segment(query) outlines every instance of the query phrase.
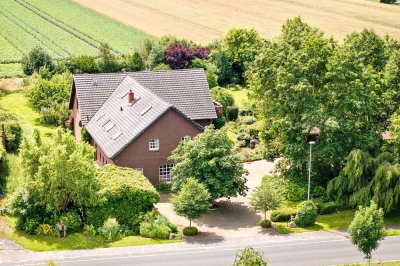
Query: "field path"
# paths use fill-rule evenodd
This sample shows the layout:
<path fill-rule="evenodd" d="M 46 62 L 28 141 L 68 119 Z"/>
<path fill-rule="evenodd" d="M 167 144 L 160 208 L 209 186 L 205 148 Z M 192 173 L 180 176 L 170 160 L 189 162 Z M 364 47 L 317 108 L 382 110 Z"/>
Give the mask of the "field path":
<path fill-rule="evenodd" d="M 374 28 L 380 35 L 388 34 L 400 40 L 400 5 L 387 5 L 372 1 L 364 0 L 320 0 L 316 1 L 304 0 L 195 0 L 188 1 L 184 0 L 73 0 L 84 6 L 153 35 L 158 36 L 169 34 L 187 38 L 204 43 L 220 38 L 231 26 L 254 27 L 266 38 L 271 38 L 278 35 L 282 24 L 289 18 L 300 15 L 305 21 L 320 28 L 327 34 L 342 39 L 351 32 L 365 28 Z"/>

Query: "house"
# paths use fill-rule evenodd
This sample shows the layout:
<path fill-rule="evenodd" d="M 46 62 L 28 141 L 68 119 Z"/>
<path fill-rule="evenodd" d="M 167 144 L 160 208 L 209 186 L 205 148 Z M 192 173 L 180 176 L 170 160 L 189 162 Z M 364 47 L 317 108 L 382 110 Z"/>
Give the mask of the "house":
<path fill-rule="evenodd" d="M 154 184 L 161 182 L 170 182 L 172 165 L 168 158 L 172 151 L 183 141 L 189 140 L 198 134 L 217 117 L 216 109 L 220 108 L 219 104 L 214 103 L 211 97 L 208 84 L 203 69 L 190 69 L 186 70 L 148 71 L 125 73 L 74 75 L 69 107 L 73 110 L 73 131 L 77 140 L 82 139 L 82 128 L 86 129 L 90 136 L 92 144 L 96 151 L 96 161 L 98 165 L 113 164 L 120 166 L 134 168 L 143 172 L 146 177 Z"/>

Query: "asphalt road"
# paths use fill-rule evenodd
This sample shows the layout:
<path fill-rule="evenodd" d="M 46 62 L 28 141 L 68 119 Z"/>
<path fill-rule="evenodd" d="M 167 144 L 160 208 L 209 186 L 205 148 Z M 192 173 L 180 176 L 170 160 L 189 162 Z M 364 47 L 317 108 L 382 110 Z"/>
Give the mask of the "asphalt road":
<path fill-rule="evenodd" d="M 149 246 L 149 252 L 137 254 L 131 253 L 114 255 L 105 253 L 68 259 L 55 260 L 62 265 L 74 265 L 78 266 L 103 265 L 160 265 L 171 266 L 188 265 L 193 266 L 202 265 L 207 266 L 232 265 L 237 250 L 243 248 L 243 244 L 239 245 L 223 245 L 209 244 L 211 245 L 196 246 L 182 250 L 160 252 L 151 250 L 151 246 Z M 330 265 L 363 262 L 363 257 L 359 251 L 352 245 L 348 239 L 327 239 L 316 241 L 290 241 L 278 243 L 248 243 L 256 249 L 263 251 L 270 265 L 290 265 L 305 265 L 309 266 L 316 265 Z M 383 261 L 400 260 L 400 237 L 388 237 L 382 242 L 380 247 L 373 254 L 373 261 Z M 27 261 L 23 263 L 7 265 L 38 265 L 39 261 Z"/>

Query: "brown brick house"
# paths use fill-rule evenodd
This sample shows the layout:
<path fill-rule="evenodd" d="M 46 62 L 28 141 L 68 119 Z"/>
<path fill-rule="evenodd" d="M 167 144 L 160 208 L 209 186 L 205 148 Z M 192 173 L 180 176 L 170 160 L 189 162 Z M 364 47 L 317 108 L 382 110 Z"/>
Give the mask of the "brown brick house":
<path fill-rule="evenodd" d="M 143 172 L 153 184 L 160 182 L 169 182 L 171 178 L 170 171 L 173 165 L 167 160 L 172 150 L 176 148 L 181 141 L 192 138 L 203 131 L 203 127 L 209 125 L 217 116 L 216 111 L 217 107 L 211 98 L 207 81 L 203 69 L 192 69 L 188 70 L 148 71 L 125 73 L 75 75 L 70 100 L 70 107 L 73 111 L 73 131 L 77 140 L 82 139 L 81 130 L 83 126 L 90 135 L 92 143 L 96 150 L 96 161 L 98 165 L 111 164 L 135 168 Z"/>

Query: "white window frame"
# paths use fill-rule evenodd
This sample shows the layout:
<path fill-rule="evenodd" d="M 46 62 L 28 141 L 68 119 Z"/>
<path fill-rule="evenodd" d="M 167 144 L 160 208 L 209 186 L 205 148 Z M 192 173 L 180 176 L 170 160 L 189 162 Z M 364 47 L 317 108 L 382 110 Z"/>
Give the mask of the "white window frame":
<path fill-rule="evenodd" d="M 181 142 L 188 141 L 192 140 L 192 137 L 188 135 L 187 136 L 181 137 Z"/>
<path fill-rule="evenodd" d="M 159 151 L 159 139 L 149 139 L 149 151 Z"/>
<path fill-rule="evenodd" d="M 163 165 L 159 166 L 159 182 L 162 183 L 170 183 L 173 181 L 172 170 L 172 168 L 175 166 L 172 164 L 165 164 L 167 165 Z"/>

